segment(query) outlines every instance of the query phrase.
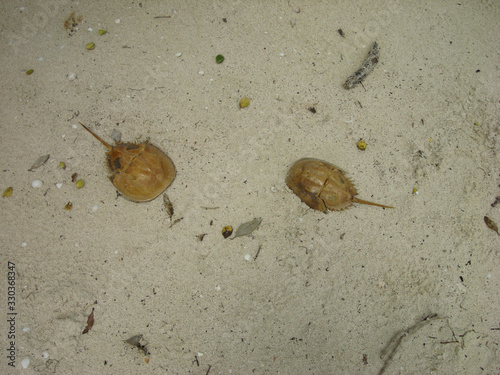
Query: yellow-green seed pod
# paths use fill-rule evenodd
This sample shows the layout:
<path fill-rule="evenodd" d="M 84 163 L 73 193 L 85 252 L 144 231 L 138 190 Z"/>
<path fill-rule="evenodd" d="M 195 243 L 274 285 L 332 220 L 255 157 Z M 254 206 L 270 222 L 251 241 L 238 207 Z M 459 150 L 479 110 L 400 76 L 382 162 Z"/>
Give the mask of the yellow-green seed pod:
<path fill-rule="evenodd" d="M 31 75 L 34 71 L 34 69 L 30 69 L 26 71 L 26 75 Z"/>
<path fill-rule="evenodd" d="M 249 106 L 250 102 L 250 100 L 246 97 L 245 97 L 241 99 L 239 103 L 240 108 L 244 108 Z"/>
<path fill-rule="evenodd" d="M 225 226 L 222 230 L 222 234 L 224 238 L 228 238 L 233 233 L 233 229 L 232 226 Z"/>
<path fill-rule="evenodd" d="M 87 46 L 85 48 L 88 50 L 94 50 L 95 48 L 95 44 L 92 42 L 89 43 L 85 45 Z"/>
<path fill-rule="evenodd" d="M 412 194 L 416 195 L 417 193 L 418 195 L 418 189 L 416 188 L 414 188 L 412 192 Z"/>
<path fill-rule="evenodd" d="M 361 140 L 359 140 L 357 144 L 357 147 L 361 150 L 365 150 L 367 146 L 367 143 L 365 141 Z"/>
<path fill-rule="evenodd" d="M 73 206 L 71 202 L 69 202 L 65 205 L 64 209 L 67 211 L 70 211 L 71 210 Z"/>
<path fill-rule="evenodd" d="M 79 189 L 83 187 L 84 187 L 85 183 L 84 181 L 80 179 L 81 180 L 77 180 L 75 184 L 76 188 Z"/>
<path fill-rule="evenodd" d="M 64 170 L 65 168 L 66 170 L 66 164 L 64 162 L 60 162 L 59 164 L 59 168 Z"/>
<path fill-rule="evenodd" d="M 107 30 L 102 30 L 102 29 L 98 31 L 99 35 L 101 35 L 101 36 L 107 33 Z"/>
<path fill-rule="evenodd" d="M 11 196 L 13 193 L 13 187 L 9 187 L 4 191 L 3 196 L 3 198 L 7 198 Z"/>

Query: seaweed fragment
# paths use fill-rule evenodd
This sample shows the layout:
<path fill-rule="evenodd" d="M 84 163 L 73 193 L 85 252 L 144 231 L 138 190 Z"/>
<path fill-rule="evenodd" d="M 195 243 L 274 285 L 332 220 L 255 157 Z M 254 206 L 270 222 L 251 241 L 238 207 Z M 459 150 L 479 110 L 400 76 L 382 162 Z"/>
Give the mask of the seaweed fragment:
<path fill-rule="evenodd" d="M 356 71 L 355 73 L 348 77 L 343 86 L 346 89 L 350 89 L 359 84 L 366 78 L 368 74 L 372 71 L 379 61 L 380 56 L 379 47 L 377 43 L 378 42 L 374 42 L 369 52 L 368 56 L 363 63 L 361 68 Z"/>

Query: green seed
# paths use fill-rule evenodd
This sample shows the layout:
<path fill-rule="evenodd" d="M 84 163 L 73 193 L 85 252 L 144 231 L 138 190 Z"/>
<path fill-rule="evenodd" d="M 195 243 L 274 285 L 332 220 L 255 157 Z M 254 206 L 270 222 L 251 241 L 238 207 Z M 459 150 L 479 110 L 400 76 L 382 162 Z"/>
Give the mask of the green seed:
<path fill-rule="evenodd" d="M 79 189 L 83 187 L 84 187 L 85 184 L 83 180 L 79 179 L 81 180 L 77 180 L 75 184 L 76 188 Z"/>
<path fill-rule="evenodd" d="M 98 31 L 99 35 L 101 35 L 101 36 L 107 33 L 107 30 L 102 30 L 102 29 Z"/>
<path fill-rule="evenodd" d="M 66 164 L 64 162 L 60 162 L 59 164 L 59 168 L 64 169 L 66 169 Z"/>
<path fill-rule="evenodd" d="M 219 64 L 223 62 L 225 58 L 224 57 L 224 56 L 220 54 L 216 56 L 216 63 Z"/>
<path fill-rule="evenodd" d="M 91 42 L 87 44 L 85 48 L 88 50 L 94 50 L 95 48 L 95 44 L 92 42 Z"/>
<path fill-rule="evenodd" d="M 69 202 L 65 205 L 64 209 L 68 211 L 69 211 L 71 210 L 73 206 L 71 202 Z"/>
<path fill-rule="evenodd" d="M 26 75 L 31 75 L 34 71 L 34 69 L 30 69 L 26 71 Z"/>
<path fill-rule="evenodd" d="M 240 108 L 248 107 L 250 103 L 250 100 L 246 97 L 245 97 L 241 99 L 239 104 Z"/>

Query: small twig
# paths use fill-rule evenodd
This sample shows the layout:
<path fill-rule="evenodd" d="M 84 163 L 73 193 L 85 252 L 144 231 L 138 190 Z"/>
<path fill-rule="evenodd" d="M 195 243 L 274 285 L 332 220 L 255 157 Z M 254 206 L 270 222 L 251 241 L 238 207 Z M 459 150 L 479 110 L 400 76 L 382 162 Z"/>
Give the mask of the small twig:
<path fill-rule="evenodd" d="M 259 247 L 257 251 L 255 256 L 254 257 L 254 261 L 256 260 L 261 250 L 262 246 L 263 245 L 259 245 Z"/>
<path fill-rule="evenodd" d="M 440 344 L 458 343 L 459 343 L 459 340 L 457 339 L 453 330 L 451 330 L 453 339 L 454 340 L 445 341 L 441 341 Z M 451 329 L 451 327 L 449 328 Z"/>
<path fill-rule="evenodd" d="M 211 365 L 207 365 L 209 366 L 205 375 L 208 375 L 210 371 L 211 367 Z"/>

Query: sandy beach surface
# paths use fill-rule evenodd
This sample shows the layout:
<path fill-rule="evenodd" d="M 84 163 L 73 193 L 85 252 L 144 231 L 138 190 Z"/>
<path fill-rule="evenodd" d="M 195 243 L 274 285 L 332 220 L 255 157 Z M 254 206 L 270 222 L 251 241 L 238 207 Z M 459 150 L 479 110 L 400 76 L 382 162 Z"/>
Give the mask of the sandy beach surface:
<path fill-rule="evenodd" d="M 485 224 L 484 216 L 500 226 L 499 101 L 500 1 L 147 1 L 48 1 L 5 1 L 0 4 L 1 166 L 0 268 L 0 374 L 500 374 L 500 236 Z M 112 131 L 119 131 L 126 142 L 150 142 L 166 152 L 176 166 L 177 176 L 166 192 L 174 210 L 171 218 L 162 195 L 148 203 L 134 203 L 119 195 L 107 176 L 106 148 L 80 126 L 80 121 L 113 146 Z M 358 189 L 359 198 L 396 207 L 392 209 L 357 204 L 346 210 L 324 214 L 307 207 L 284 183 L 289 167 L 303 156 L 325 160 L 345 170 Z M 377 63 L 361 84 L 347 90 L 342 85 L 363 63 L 375 41 L 381 50 Z M 246 236 L 223 238 L 222 228 L 249 222 L 262 217 L 261 226 Z M 42 165 L 31 168 L 42 155 L 51 155 Z M 251 102 L 246 108 L 238 107 L 244 96 Z M 365 150 L 358 149 L 360 139 L 368 144 Z M 72 179 L 86 183 L 79 190 Z"/>

